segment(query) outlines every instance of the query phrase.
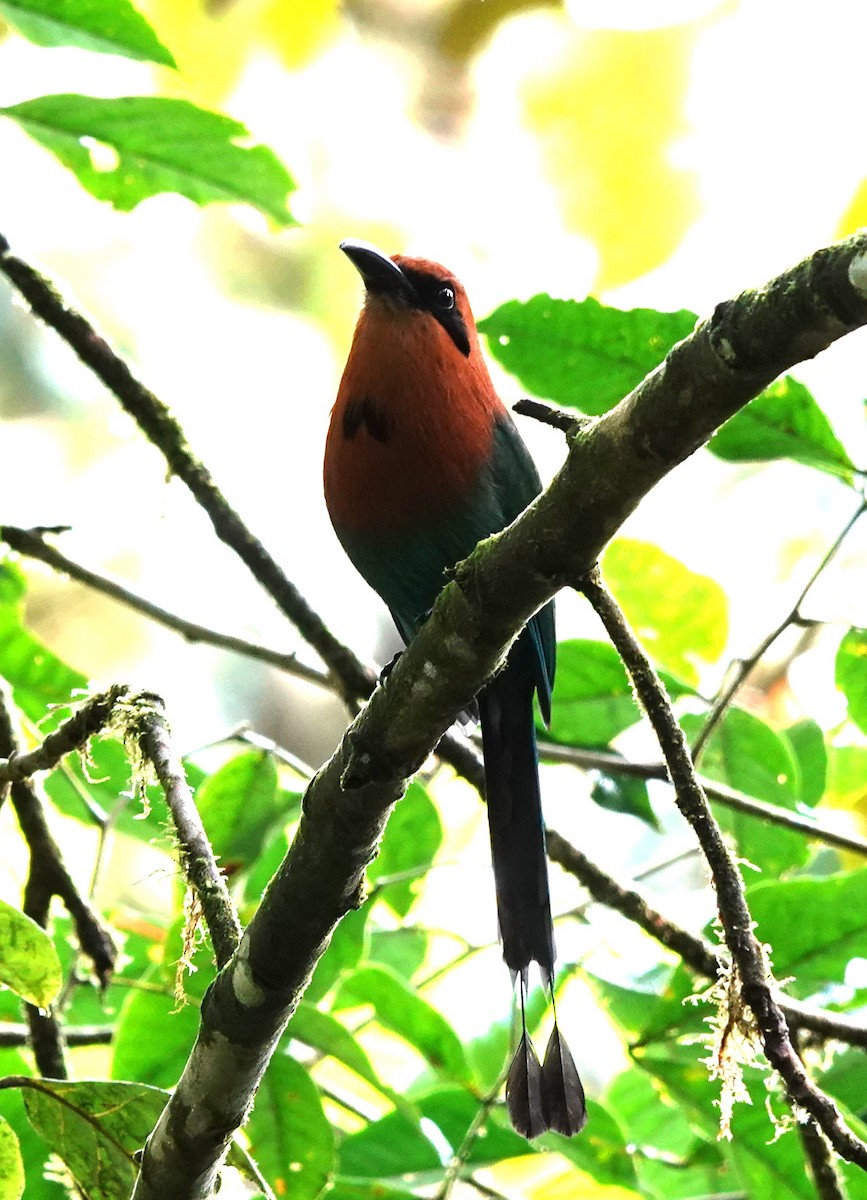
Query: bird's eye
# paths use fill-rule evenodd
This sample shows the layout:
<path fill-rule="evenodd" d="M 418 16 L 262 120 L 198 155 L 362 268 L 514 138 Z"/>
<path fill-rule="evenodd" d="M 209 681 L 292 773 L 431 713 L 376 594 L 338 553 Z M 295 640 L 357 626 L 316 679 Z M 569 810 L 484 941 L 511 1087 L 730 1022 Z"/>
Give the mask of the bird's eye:
<path fill-rule="evenodd" d="M 450 310 L 454 308 L 455 304 L 455 293 L 453 288 L 449 285 L 444 285 L 438 289 L 436 296 L 436 300 L 438 307 L 444 310 Z"/>

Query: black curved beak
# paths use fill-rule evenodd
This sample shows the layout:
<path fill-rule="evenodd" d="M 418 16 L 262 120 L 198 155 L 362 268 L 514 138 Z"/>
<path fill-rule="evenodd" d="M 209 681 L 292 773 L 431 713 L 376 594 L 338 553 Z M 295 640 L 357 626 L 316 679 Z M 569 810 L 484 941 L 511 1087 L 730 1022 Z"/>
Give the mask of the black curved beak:
<path fill-rule="evenodd" d="M 410 281 L 397 264 L 376 247 L 364 241 L 348 239 L 341 242 L 340 247 L 356 268 L 361 276 L 368 292 L 391 295 L 412 304 L 416 299 L 415 289 Z"/>

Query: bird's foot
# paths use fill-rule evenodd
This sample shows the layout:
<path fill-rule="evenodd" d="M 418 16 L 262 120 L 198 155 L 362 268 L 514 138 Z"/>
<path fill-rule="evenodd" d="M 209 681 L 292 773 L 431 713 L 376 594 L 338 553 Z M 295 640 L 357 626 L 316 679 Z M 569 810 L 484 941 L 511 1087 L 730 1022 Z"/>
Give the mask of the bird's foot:
<path fill-rule="evenodd" d="M 392 672 L 403 653 L 403 651 L 398 651 L 393 657 L 381 670 L 379 676 L 379 684 L 383 685 Z"/>

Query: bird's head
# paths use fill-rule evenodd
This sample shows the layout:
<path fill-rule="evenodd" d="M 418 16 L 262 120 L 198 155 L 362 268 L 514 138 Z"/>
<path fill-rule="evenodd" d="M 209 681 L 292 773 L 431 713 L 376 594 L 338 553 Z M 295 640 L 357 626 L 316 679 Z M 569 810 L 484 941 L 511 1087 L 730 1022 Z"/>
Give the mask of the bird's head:
<path fill-rule="evenodd" d="M 399 255 L 390 258 L 371 244 L 362 241 L 346 240 L 339 245 L 361 275 L 367 293 L 366 308 L 388 312 L 392 318 L 416 322 L 433 320 L 443 329 L 459 352 L 465 357 L 469 357 L 476 341 L 474 322 L 465 290 L 461 284 L 447 269 L 432 261 Z"/>

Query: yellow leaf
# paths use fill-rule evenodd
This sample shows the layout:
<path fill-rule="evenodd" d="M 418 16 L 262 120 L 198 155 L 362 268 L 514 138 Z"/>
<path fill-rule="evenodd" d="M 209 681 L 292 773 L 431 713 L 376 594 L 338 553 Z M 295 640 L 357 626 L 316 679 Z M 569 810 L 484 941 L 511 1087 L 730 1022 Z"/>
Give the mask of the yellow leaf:
<path fill-rule="evenodd" d="M 339 32 L 341 19 L 338 0 L 229 0 L 209 5 L 202 0 L 143 0 L 142 6 L 178 62 L 181 70 L 176 81 L 167 74 L 163 81 L 166 89 L 209 106 L 219 106 L 237 82 L 251 54 L 261 48 L 272 51 L 290 70 L 302 66 Z"/>
<path fill-rule="evenodd" d="M 338 34 L 341 24 L 339 0 L 270 0 L 263 13 L 262 32 L 268 44 L 288 69 L 293 70 L 302 66 L 324 48 Z"/>
<path fill-rule="evenodd" d="M 206 106 L 219 107 L 238 80 L 256 41 L 261 12 L 268 0 L 237 0 L 213 11 L 201 0 L 143 0 L 141 7 L 173 54 L 179 66 L 178 78 L 167 72 L 161 81 L 166 92 L 182 96 Z"/>
<path fill-rule="evenodd" d="M 867 179 L 864 179 L 858 186 L 838 225 L 835 237 L 840 238 L 846 237 L 857 230 L 867 226 Z"/>
<path fill-rule="evenodd" d="M 565 223 L 591 240 L 599 253 L 599 271 L 594 290 L 603 291 L 643 274 L 668 259 L 700 211 L 695 174 L 672 164 L 672 149 L 690 132 L 684 111 L 693 45 L 705 22 L 701 20 L 666 28 L 639 31 L 575 29 L 563 19 L 564 45 L 555 64 L 530 79 L 524 89 L 527 117 L 541 140 L 545 169 L 558 191 Z"/>

